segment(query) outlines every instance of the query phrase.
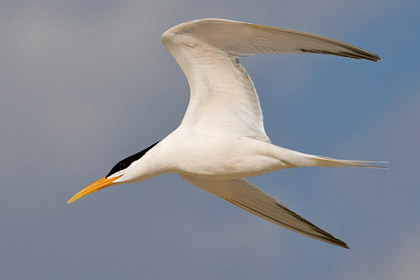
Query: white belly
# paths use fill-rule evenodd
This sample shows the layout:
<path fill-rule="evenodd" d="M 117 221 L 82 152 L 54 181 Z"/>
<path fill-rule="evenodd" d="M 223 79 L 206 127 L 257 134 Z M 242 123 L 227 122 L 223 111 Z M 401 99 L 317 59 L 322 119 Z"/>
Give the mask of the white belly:
<path fill-rule="evenodd" d="M 165 156 L 169 171 L 178 173 L 218 179 L 229 179 L 256 176 L 282 168 L 288 168 L 287 164 L 275 158 L 272 150 L 274 146 L 269 143 L 264 142 L 247 137 L 224 136 L 186 135 L 178 135 L 174 134 L 167 138 L 168 145 L 164 148 Z"/>

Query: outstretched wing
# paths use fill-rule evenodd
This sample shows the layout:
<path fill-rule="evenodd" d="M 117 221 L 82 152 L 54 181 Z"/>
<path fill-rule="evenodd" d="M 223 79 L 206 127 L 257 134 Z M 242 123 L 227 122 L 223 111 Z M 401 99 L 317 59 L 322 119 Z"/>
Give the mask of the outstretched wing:
<path fill-rule="evenodd" d="M 187 181 L 202 189 L 221 197 L 234 204 L 254 214 L 271 222 L 289 229 L 296 232 L 310 237 L 316 239 L 349 249 L 346 243 L 336 238 L 329 233 L 321 229 L 294 212 L 254 185 L 244 179 L 218 180 L 211 180 L 190 176 L 180 175 Z"/>
<path fill-rule="evenodd" d="M 335 55 L 359 59 L 365 59 L 375 61 L 380 60 L 379 56 L 357 47 L 339 41 L 316 35 L 285 29 L 219 19 L 204 19 L 184 23 L 167 30 L 162 36 L 162 41 L 168 49 L 182 69 L 188 80 L 191 92 L 191 98 L 188 108 L 181 125 L 196 133 L 209 134 L 232 134 L 252 137 L 269 142 L 263 126 L 263 118 L 257 93 L 249 76 L 237 59 L 238 56 L 245 56 L 262 53 L 272 54 L 295 53 L 315 53 Z"/>

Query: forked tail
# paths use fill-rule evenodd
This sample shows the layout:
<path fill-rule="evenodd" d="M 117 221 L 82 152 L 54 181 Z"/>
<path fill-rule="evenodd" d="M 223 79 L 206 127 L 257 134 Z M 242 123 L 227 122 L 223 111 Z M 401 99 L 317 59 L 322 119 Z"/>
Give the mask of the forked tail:
<path fill-rule="evenodd" d="M 326 157 L 314 155 L 306 155 L 309 160 L 314 164 L 310 166 L 331 167 L 356 167 L 371 168 L 388 169 L 388 167 L 379 165 L 377 164 L 387 164 L 390 162 L 384 161 L 371 161 L 349 160 L 345 160 L 337 159 Z"/>
<path fill-rule="evenodd" d="M 358 167 L 371 168 L 388 169 L 388 167 L 382 165 L 390 162 L 384 161 L 371 161 L 349 160 L 336 159 L 322 156 L 307 154 L 276 146 L 271 145 L 275 147 L 275 152 L 276 158 L 285 163 L 289 164 L 294 167 L 307 167 L 311 166 L 326 167 Z"/>

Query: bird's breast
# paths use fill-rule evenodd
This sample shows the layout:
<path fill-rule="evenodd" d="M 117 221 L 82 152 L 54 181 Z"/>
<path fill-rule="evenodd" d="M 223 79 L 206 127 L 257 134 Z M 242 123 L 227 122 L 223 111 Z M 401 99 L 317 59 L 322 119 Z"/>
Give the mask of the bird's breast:
<path fill-rule="evenodd" d="M 279 169 L 281 165 L 278 160 L 270 156 L 268 149 L 271 144 L 247 137 L 230 135 L 198 135 L 191 133 L 185 133 L 168 137 L 168 141 L 163 141 L 163 145 L 162 155 L 164 155 L 169 172 L 205 177 L 216 179 L 229 179 L 256 176 Z"/>

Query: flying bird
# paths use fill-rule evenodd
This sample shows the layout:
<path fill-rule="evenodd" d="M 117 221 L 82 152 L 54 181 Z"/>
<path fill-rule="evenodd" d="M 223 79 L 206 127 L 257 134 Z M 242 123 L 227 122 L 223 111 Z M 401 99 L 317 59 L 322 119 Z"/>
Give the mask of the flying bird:
<path fill-rule="evenodd" d="M 244 178 L 255 176 L 282 169 L 313 166 L 326 167 L 369 167 L 382 168 L 376 164 L 385 162 L 344 160 L 302 153 L 274 145 L 266 134 L 263 123 L 263 117 L 258 96 L 251 79 L 237 57 L 260 54 L 314 53 L 377 61 L 382 59 L 378 56 L 361 48 L 343 42 L 312 34 L 280 28 L 220 19 L 202 19 L 179 24 L 163 33 L 162 41 L 181 68 L 187 78 L 190 89 L 190 101 L 184 117 L 179 127 L 162 140 L 133 155 L 118 162 L 105 177 L 88 186 L 72 197 L 68 203 L 111 185 L 139 182 L 144 181 L 162 173 L 177 173 L 185 180 L 202 189 L 218 196 L 266 220 L 301 234 L 342 247 L 349 248 L 345 243 L 297 214 Z"/>

